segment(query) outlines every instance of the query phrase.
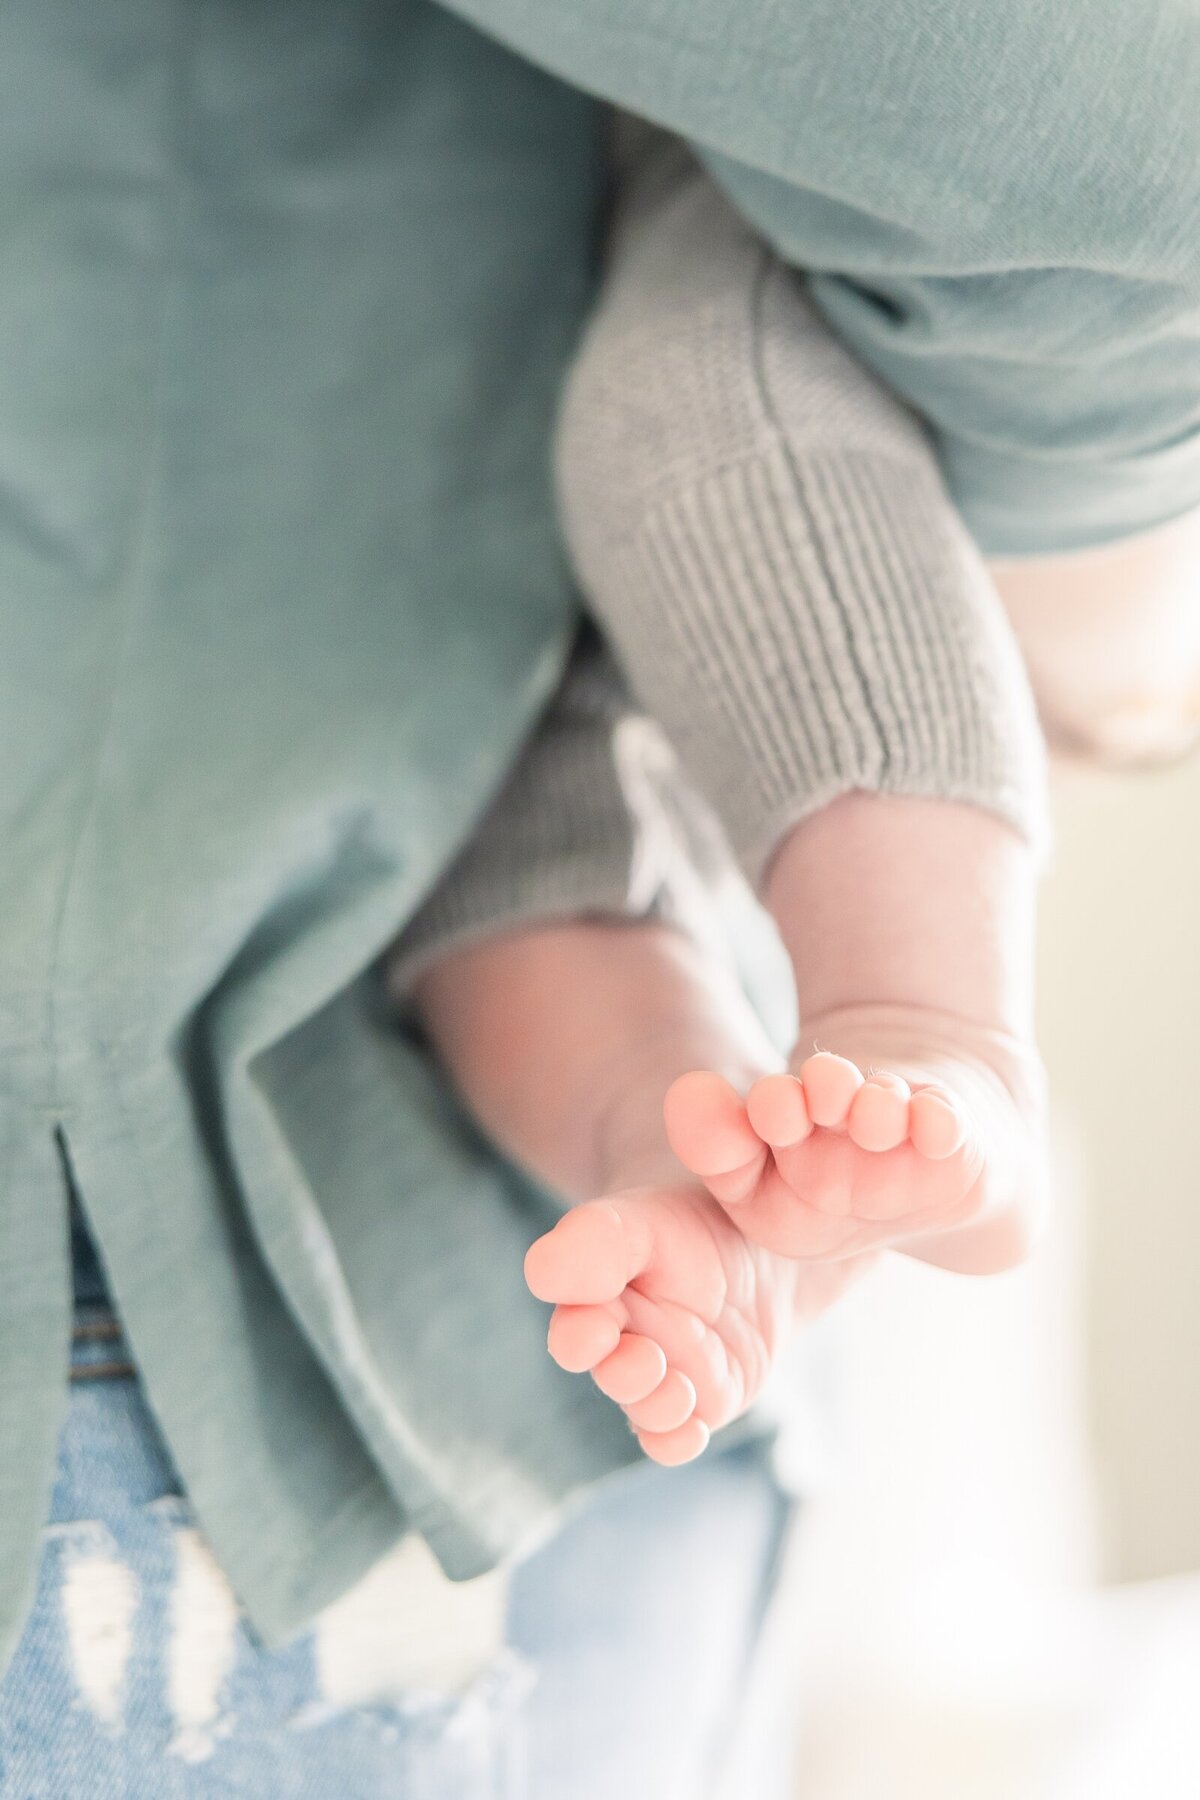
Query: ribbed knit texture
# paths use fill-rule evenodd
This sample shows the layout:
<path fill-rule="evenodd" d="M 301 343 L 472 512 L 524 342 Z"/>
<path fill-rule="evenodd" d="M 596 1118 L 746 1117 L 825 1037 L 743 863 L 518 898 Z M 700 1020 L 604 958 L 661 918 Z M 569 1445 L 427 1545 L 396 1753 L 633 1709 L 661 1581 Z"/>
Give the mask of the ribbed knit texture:
<path fill-rule="evenodd" d="M 794 277 L 748 232 L 684 147 L 633 121 L 621 123 L 618 197 L 605 290 L 569 385 L 557 446 L 567 536 L 593 610 L 626 675 L 592 633 L 581 638 L 558 693 L 479 829 L 396 946 L 389 981 L 399 995 L 434 957 L 493 930 L 590 913 L 664 917 L 703 931 L 702 891 L 719 878 L 720 846 L 698 829 L 692 785 L 715 814 L 750 881 L 760 884 L 772 852 L 791 825 L 851 789 L 970 802 L 999 815 L 1042 853 L 1049 837 L 1042 739 L 1019 650 L 981 559 L 945 492 L 929 441 L 918 422 L 839 344 Z M 637 701 L 667 733 L 682 767 L 656 742 Z"/>
<path fill-rule="evenodd" d="M 641 127 L 629 127 L 606 286 L 569 385 L 557 439 L 560 488 L 568 540 L 589 601 L 641 701 L 672 738 L 687 772 L 719 816 L 747 873 L 756 884 L 789 825 L 853 788 L 965 801 L 994 811 L 1041 851 L 1048 836 L 1043 748 L 1020 655 L 981 558 L 947 498 L 928 439 L 917 421 L 847 353 L 806 299 L 802 285 L 744 226 L 685 149 Z"/>

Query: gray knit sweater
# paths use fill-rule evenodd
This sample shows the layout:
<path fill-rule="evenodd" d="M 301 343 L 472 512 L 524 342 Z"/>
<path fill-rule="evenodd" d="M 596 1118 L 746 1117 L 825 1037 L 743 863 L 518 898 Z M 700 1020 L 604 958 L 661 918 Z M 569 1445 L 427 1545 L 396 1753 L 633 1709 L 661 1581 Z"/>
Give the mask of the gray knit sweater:
<path fill-rule="evenodd" d="M 638 759 L 647 744 L 627 730 L 639 707 L 659 723 L 680 758 L 666 784 L 695 787 L 717 817 L 746 876 L 757 885 L 787 828 L 849 789 L 964 800 L 996 813 L 1040 851 L 1048 837 L 1043 747 L 1020 654 L 979 554 L 948 499 L 923 425 L 844 349 L 806 298 L 803 282 L 752 235 L 682 144 L 629 120 L 618 135 L 618 180 L 606 279 L 565 395 L 556 453 L 565 533 L 587 601 L 617 660 L 585 641 L 542 725 L 480 831 L 402 942 L 399 979 L 451 941 L 513 923 L 567 913 L 672 909 L 672 862 L 648 809 Z"/>

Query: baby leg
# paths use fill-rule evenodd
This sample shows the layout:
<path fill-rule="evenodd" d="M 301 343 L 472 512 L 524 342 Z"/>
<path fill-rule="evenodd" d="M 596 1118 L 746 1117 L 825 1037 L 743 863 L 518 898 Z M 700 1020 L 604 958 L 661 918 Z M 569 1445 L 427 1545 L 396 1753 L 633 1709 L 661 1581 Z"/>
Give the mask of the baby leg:
<path fill-rule="evenodd" d="M 688 1075 L 667 1094 L 667 1124 L 677 1153 L 753 1239 L 797 1257 L 838 1257 L 888 1245 L 965 1272 L 990 1272 L 1019 1262 L 1031 1241 L 1044 1195 L 1042 1074 L 1030 1027 L 1034 876 L 1027 847 L 985 812 L 950 804 L 857 794 L 835 802 L 790 833 L 772 867 L 766 896 L 793 961 L 804 1024 L 789 1076 L 771 1075 L 752 1086 L 744 1103 L 711 1073 Z"/>
<path fill-rule="evenodd" d="M 564 515 L 580 578 L 638 693 L 664 725 L 774 916 L 793 960 L 802 1026 L 793 1079 L 756 1088 L 731 1139 L 728 1091 L 694 1081 L 672 1092 L 668 1114 L 675 1149 L 753 1238 L 797 1256 L 836 1256 L 888 1242 L 971 1269 L 1005 1266 L 1022 1253 L 1041 1188 L 1040 1069 L 1030 1041 L 1031 925 L 1037 866 L 1045 835 L 1044 764 L 1029 686 L 998 597 L 941 484 L 932 450 L 917 422 L 835 340 L 790 272 L 746 229 L 683 148 L 650 136 L 618 213 L 607 285 L 570 384 L 558 445 Z M 721 1097 L 711 1142 L 705 1108 Z"/>
<path fill-rule="evenodd" d="M 603 1392 L 623 1407 L 647 1455 L 662 1463 L 685 1462 L 703 1450 L 711 1433 L 751 1405 L 797 1322 L 826 1308 L 865 1264 L 865 1259 L 805 1266 L 752 1243 L 670 1151 L 662 1128 L 661 1095 L 679 1073 L 702 1062 L 738 1093 L 778 1060 L 736 983 L 683 935 L 657 922 L 575 922 L 491 936 L 442 956 L 419 977 L 414 993 L 427 1029 L 465 1101 L 501 1147 L 555 1190 L 579 1201 L 528 1253 L 525 1275 L 535 1296 L 554 1305 L 548 1341 L 551 1354 L 567 1370 L 590 1373 Z"/>
<path fill-rule="evenodd" d="M 1200 510 L 1132 539 L 1066 555 L 992 564 L 992 574 L 1023 649 L 1047 734 L 1055 751 L 1065 759 L 1097 761 L 1114 768 L 1163 763 L 1186 753 L 1200 741 Z"/>

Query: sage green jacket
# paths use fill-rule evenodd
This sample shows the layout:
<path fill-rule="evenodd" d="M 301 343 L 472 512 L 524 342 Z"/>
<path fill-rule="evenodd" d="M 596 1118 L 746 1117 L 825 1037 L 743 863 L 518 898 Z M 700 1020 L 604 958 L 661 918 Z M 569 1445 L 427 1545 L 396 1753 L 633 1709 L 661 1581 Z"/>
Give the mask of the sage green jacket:
<path fill-rule="evenodd" d="M 471 828 L 556 679 L 575 618 L 548 493 L 550 411 L 588 290 L 599 179 L 592 105 L 420 0 L 308 0 L 215 6 L 207 0 L 47 0 L 0 11 L 0 1638 L 10 1643 L 25 1603 L 62 1407 L 69 1328 L 64 1159 L 99 1244 L 150 1398 L 206 1532 L 260 1630 L 277 1639 L 338 1593 L 409 1526 L 421 1529 L 453 1575 L 474 1574 L 527 1537 L 571 1490 L 632 1458 L 636 1447 L 614 1409 L 546 1358 L 544 1312 L 524 1291 L 520 1259 L 547 1206 L 485 1153 L 422 1058 L 376 1004 L 370 968 Z"/>

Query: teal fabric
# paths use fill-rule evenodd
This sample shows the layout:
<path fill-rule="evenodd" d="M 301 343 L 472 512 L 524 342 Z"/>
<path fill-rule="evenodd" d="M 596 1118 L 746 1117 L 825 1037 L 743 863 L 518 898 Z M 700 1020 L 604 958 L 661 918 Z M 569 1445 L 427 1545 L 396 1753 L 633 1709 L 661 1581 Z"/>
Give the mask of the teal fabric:
<path fill-rule="evenodd" d="M 931 422 L 953 495 L 985 550 L 999 555 L 1062 550 L 1121 537 L 1200 503 L 1200 7 L 1190 0 L 848 0 L 451 0 L 456 9 L 561 75 L 692 140 L 744 213 L 810 281 L 814 297 L 849 343 Z"/>
<path fill-rule="evenodd" d="M 483 1151 L 424 1060 L 377 1009 L 369 968 L 468 833 L 556 679 L 574 619 L 547 492 L 550 409 L 588 291 L 599 172 L 592 105 L 421 0 L 19 0 L 0 11 L 0 712 L 0 1640 L 10 1645 L 21 1616 L 62 1406 L 68 1332 L 64 1162 L 98 1241 L 154 1407 L 215 1551 L 267 1638 L 286 1636 L 414 1524 L 458 1577 L 476 1572 L 544 1525 L 563 1496 L 636 1454 L 617 1411 L 545 1357 L 545 1317 L 524 1292 L 519 1265 L 547 1207 Z"/>

